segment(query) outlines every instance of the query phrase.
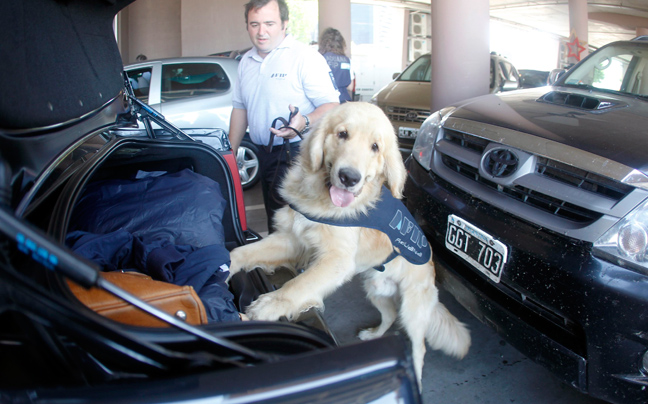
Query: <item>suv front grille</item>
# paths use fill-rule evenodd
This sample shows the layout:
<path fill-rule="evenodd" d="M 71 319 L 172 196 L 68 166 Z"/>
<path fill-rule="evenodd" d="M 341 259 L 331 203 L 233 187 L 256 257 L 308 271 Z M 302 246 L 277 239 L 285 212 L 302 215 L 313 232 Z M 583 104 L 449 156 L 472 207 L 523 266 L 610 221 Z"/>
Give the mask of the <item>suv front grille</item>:
<path fill-rule="evenodd" d="M 392 121 L 409 122 L 414 122 L 420 124 L 424 122 L 427 117 L 431 114 L 429 110 L 408 108 L 406 107 L 400 107 L 388 106 L 384 108 L 387 117 Z"/>
<path fill-rule="evenodd" d="M 469 149 L 477 153 L 482 154 L 489 143 L 488 140 L 469 135 L 459 132 L 447 129 L 444 129 L 444 133 L 445 139 L 449 141 L 458 145 L 463 148 Z"/>
<path fill-rule="evenodd" d="M 494 182 L 480 175 L 479 166 L 471 165 L 458 157 L 449 154 L 442 154 L 442 161 L 445 166 L 453 171 L 502 195 L 560 218 L 579 223 L 590 223 L 602 217 L 605 213 L 599 208 L 589 205 L 588 194 L 594 194 L 617 203 L 632 191 L 633 187 L 614 181 L 596 174 L 543 157 L 536 156 L 535 173 L 540 176 L 567 185 L 577 193 L 582 193 L 583 197 L 577 199 L 582 202 L 578 205 L 547 194 L 540 189 L 534 189 L 518 185 L 506 186 Z M 491 141 L 464 133 L 444 128 L 444 140 L 458 146 L 463 150 L 481 156 Z"/>
<path fill-rule="evenodd" d="M 591 192 L 619 201 L 625 197 L 632 189 L 632 187 L 606 178 L 556 161 L 543 158 L 539 158 L 536 167 L 537 172 L 547 177 L 573 186 Z"/>

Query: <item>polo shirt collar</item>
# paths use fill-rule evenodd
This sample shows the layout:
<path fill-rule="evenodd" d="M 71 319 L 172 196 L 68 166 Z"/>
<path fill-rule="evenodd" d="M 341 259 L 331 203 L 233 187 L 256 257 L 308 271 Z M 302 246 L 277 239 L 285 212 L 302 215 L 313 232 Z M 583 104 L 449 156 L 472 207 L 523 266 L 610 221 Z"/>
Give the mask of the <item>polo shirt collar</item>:
<path fill-rule="evenodd" d="M 268 54 L 268 56 L 274 52 L 278 49 L 283 48 L 288 48 L 292 47 L 295 42 L 296 41 L 292 35 L 286 33 L 286 36 L 282 42 Z M 262 61 L 264 59 L 260 55 L 257 48 L 253 46 L 249 52 L 248 57 L 252 58 L 258 61 Z"/>

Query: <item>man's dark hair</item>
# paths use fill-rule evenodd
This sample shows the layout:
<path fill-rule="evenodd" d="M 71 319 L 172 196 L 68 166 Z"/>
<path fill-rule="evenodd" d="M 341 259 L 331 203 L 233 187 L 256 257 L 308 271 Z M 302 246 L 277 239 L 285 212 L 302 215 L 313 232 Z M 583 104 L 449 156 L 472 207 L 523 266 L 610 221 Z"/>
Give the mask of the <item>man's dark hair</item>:
<path fill-rule="evenodd" d="M 282 24 L 289 20 L 289 10 L 285 0 L 250 0 L 245 6 L 245 19 L 246 25 L 248 22 L 248 15 L 251 10 L 256 10 L 265 6 L 272 1 L 276 1 L 278 5 Z"/>

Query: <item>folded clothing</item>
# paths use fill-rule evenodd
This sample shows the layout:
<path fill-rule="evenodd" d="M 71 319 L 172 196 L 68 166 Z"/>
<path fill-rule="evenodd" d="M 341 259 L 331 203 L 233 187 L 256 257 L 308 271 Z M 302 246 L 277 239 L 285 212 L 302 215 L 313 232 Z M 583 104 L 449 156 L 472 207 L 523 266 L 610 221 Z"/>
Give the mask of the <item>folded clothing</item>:
<path fill-rule="evenodd" d="M 105 180 L 90 183 L 72 211 L 69 231 L 79 230 L 97 234 L 104 234 L 119 229 L 125 229 L 137 236 L 145 235 L 149 239 L 167 239 L 175 244 L 199 247 L 215 244 L 224 244 L 225 240 L 222 221 L 227 203 L 223 197 L 218 183 L 188 169 L 174 173 L 151 173 L 139 172 L 136 178 Z"/>
<path fill-rule="evenodd" d="M 142 173 L 132 180 L 104 180 L 89 185 L 74 209 L 66 244 L 78 254 L 100 265 L 104 271 L 126 270 L 144 273 L 155 279 L 175 284 L 192 286 L 203 302 L 209 321 L 236 321 L 240 319 L 231 293 L 226 283 L 229 261 L 229 253 L 225 246 L 224 230 L 221 221 L 227 205 L 220 191 L 219 183 L 186 169 L 174 174 Z"/>

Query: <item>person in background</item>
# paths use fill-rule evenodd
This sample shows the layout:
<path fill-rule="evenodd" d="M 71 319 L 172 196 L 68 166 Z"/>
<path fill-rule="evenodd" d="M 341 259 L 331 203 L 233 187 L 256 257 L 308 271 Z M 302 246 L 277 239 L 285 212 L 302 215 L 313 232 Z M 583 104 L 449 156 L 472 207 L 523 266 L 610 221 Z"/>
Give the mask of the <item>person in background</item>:
<path fill-rule="evenodd" d="M 349 57 L 345 55 L 346 44 L 342 35 L 337 29 L 331 28 L 327 28 L 322 34 L 319 41 L 319 51 L 325 58 L 333 74 L 337 86 L 340 92 L 339 101 L 342 103 L 352 100 L 353 84 L 353 74 Z"/>
<path fill-rule="evenodd" d="M 287 33 L 289 18 L 289 10 L 284 0 L 251 0 L 245 6 L 245 19 L 249 36 L 253 46 L 241 59 L 238 69 L 238 79 L 234 89 L 232 101 L 233 107 L 230 122 L 229 139 L 235 156 L 248 127 L 252 142 L 259 146 L 259 156 L 262 188 L 269 232 L 273 231 L 274 212 L 286 204 L 277 192 L 283 175 L 298 152 L 301 138 L 307 135 L 309 128 L 329 110 L 339 105 L 339 95 L 330 69 L 325 59 L 318 52 L 299 42 Z M 285 119 L 288 127 L 278 118 Z"/>

